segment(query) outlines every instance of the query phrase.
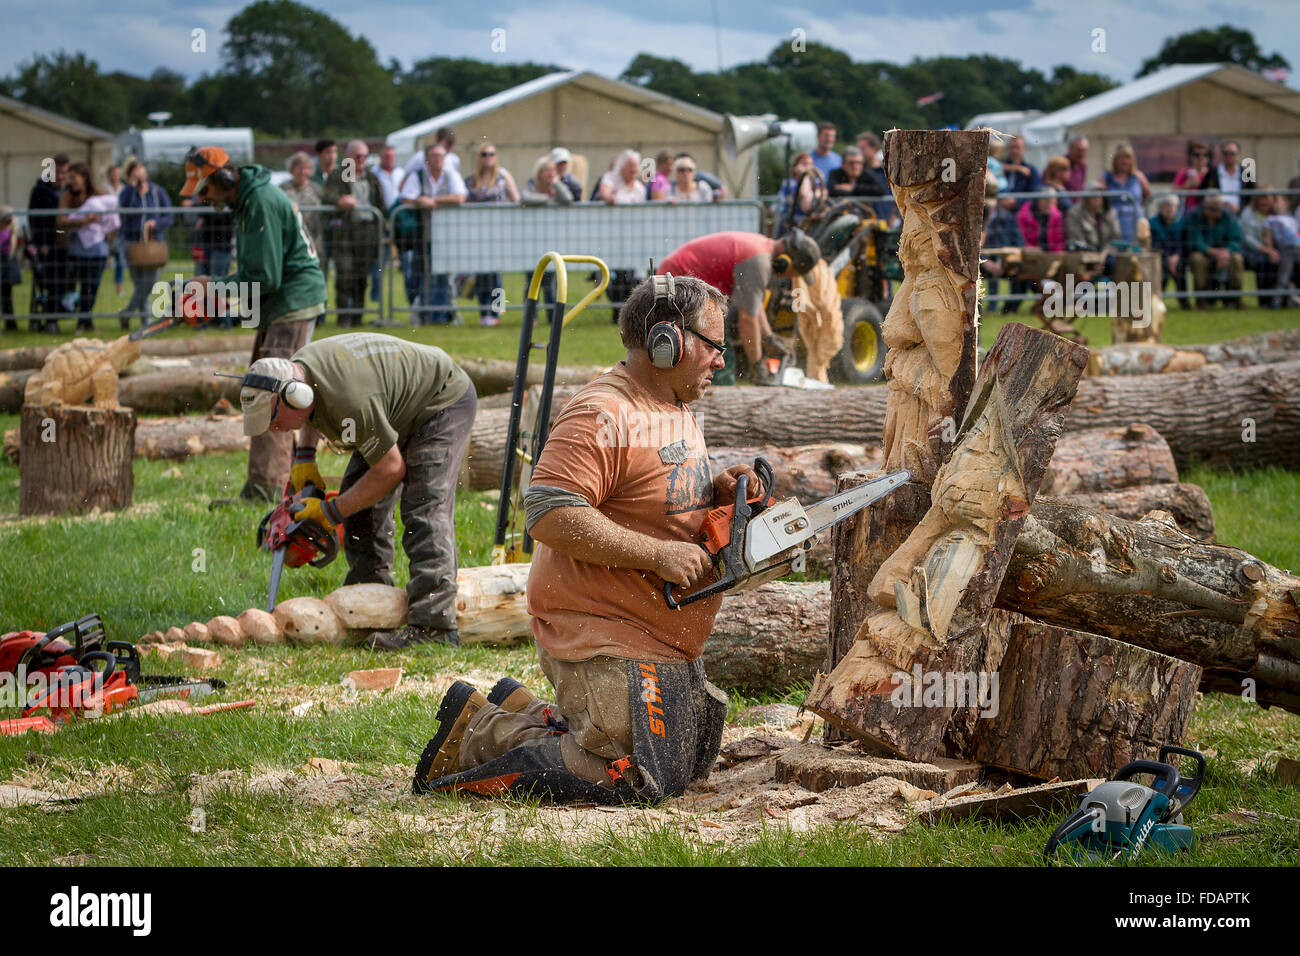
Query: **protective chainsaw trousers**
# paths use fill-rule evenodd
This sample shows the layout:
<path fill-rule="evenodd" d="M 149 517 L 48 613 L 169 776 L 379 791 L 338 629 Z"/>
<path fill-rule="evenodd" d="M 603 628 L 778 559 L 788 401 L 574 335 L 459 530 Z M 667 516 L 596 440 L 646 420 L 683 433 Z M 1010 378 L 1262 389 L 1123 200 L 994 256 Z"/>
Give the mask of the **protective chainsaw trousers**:
<path fill-rule="evenodd" d="M 662 663 L 598 656 L 582 662 L 559 661 L 539 647 L 539 661 L 556 694 L 556 704 L 533 700 L 523 713 L 512 713 L 490 703 L 480 709 L 469 723 L 460 751 L 461 772 L 430 782 L 431 791 L 457 790 L 488 795 L 506 793 L 544 797 L 560 802 L 650 803 L 681 794 L 692 780 L 708 777 L 721 745 L 727 705 L 726 695 L 706 679 L 701 661 Z"/>

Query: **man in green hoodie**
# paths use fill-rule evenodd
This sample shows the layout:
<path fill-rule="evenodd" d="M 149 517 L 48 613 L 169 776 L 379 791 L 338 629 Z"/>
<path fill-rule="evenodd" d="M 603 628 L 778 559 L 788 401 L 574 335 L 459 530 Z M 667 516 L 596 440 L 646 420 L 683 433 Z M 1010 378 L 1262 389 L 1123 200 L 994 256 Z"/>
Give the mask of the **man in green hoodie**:
<path fill-rule="evenodd" d="M 231 210 L 235 215 L 236 272 L 223 277 L 198 276 L 195 282 L 238 292 L 245 327 L 257 327 L 250 364 L 264 357 L 288 358 L 309 343 L 316 319 L 325 311 L 326 287 L 319 259 L 300 213 L 283 191 L 270 185 L 270 171 L 259 165 L 234 166 L 220 147 L 192 150 L 186 161 L 187 179 L 180 195 L 194 197 L 220 211 Z M 293 439 L 291 434 L 270 432 L 251 438 L 248 475 L 240 497 L 251 500 L 279 501 L 290 472 Z"/>

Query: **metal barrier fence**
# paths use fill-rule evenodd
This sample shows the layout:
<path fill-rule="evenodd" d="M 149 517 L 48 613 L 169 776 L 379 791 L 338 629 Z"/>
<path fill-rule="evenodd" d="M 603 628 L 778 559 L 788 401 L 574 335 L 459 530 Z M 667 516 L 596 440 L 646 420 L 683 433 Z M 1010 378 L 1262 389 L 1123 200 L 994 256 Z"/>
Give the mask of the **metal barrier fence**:
<path fill-rule="evenodd" d="M 476 203 L 428 211 L 423 231 L 430 241 L 404 255 L 402 261 L 408 304 L 404 310 L 394 305 L 393 312 L 408 312 L 414 321 L 450 321 L 458 311 L 479 311 L 487 320 L 511 309 L 522 309 L 524 304 L 504 302 L 503 272 L 529 273 L 547 249 L 571 249 L 603 259 L 616 274 L 607 295 L 614 306 L 619 306 L 635 275 L 645 275 L 650 258 L 661 259 L 680 245 L 699 236 L 722 231 L 761 232 L 768 211 L 758 200 L 727 200 L 711 203 L 609 205 L 597 202 L 542 205 L 507 203 Z M 451 285 L 456 277 L 473 277 L 478 305 L 457 306 Z M 389 302 L 397 302 L 390 290 Z"/>
<path fill-rule="evenodd" d="M 394 246 L 393 219 L 368 206 L 353 212 L 323 205 L 301 207 L 304 229 L 316 245 L 329 285 L 330 311 L 348 325 L 372 317 L 380 324 L 393 324 L 398 315 L 411 321 L 448 320 L 458 311 L 475 310 L 494 315 L 523 305 L 503 302 L 502 272 L 527 272 L 547 248 L 567 248 L 601 256 L 619 275 L 607 297 L 617 307 L 636 274 L 644 274 L 650 257 L 661 258 L 688 239 L 721 230 L 764 231 L 769 210 L 757 199 L 704 204 L 568 205 L 473 204 L 425 213 L 424 241 L 400 254 Z M 120 318 L 124 323 L 152 319 L 154 283 L 205 274 L 219 276 L 234 271 L 233 217 L 204 206 L 117 211 L 119 217 L 171 216 L 165 235 L 170 254 L 166 268 L 128 268 L 124 228 L 107 258 L 77 257 L 48 238 L 54 230 L 40 223 L 75 210 L 16 210 L 14 229 L 29 239 L 18 255 L 19 284 L 3 283 L 3 318 L 57 330 L 60 321 Z M 1286 229 L 1252 213 L 1232 217 L 1243 233 L 1240 251 L 1226 257 L 1203 253 L 1191 228 L 1196 218 L 1181 209 L 1188 200 L 1203 201 L 1207 193 L 1192 190 L 1158 191 L 1132 215 L 1154 220 L 1163 195 L 1180 198 L 1179 214 L 1168 228 L 1153 228 L 1152 250 L 1161 256 L 1160 288 L 1167 299 L 1189 300 L 1258 298 L 1261 305 L 1299 305 L 1300 251 L 1295 245 L 1270 251 L 1259 239 L 1263 230 Z M 1137 205 L 1128 192 L 1106 191 L 1004 193 L 1022 205 L 1050 195 L 1061 205 L 1100 195 L 1114 200 L 1116 211 Z M 1009 304 L 1038 299 L 1027 279 L 1016 276 L 1009 294 L 989 290 L 988 302 Z M 1111 260 L 1087 277 L 1117 278 L 1115 265 L 1132 258 L 1133 246 L 1120 243 L 1106 248 Z M 454 277 L 475 278 L 478 305 L 458 306 L 450 284 Z M 1300 202 L 1300 189 L 1243 190 L 1243 202 L 1265 195 Z M 1063 211 L 1052 233 L 1065 253 L 1072 241 L 1068 213 Z M 352 218 L 373 216 L 385 224 L 378 230 Z M 103 286 L 120 282 L 122 291 L 107 295 Z M 1253 273 L 1256 289 L 1244 289 L 1246 273 Z M 405 295 L 397 293 L 397 274 L 401 274 Z M 6 264 L 4 279 L 13 278 Z"/>
<path fill-rule="evenodd" d="M 72 234 L 88 223 L 67 222 L 59 227 L 50 220 L 79 213 L 66 209 L 15 210 L 14 230 L 23 236 L 22 247 L 13 258 L 19 281 L 5 287 L 3 318 L 6 322 L 29 321 L 32 327 L 58 332 L 60 322 L 75 321 L 79 330 L 95 319 L 118 318 L 124 328 L 145 324 L 160 316 L 165 304 L 153 291 L 159 281 L 175 286 L 202 274 L 217 278 L 232 274 L 237 266 L 233 215 L 204 205 L 115 210 L 120 222 L 117 238 L 108 241 L 107 256 L 82 256 L 72 245 Z M 379 269 L 391 263 L 384 213 L 369 205 L 350 211 L 331 206 L 301 206 L 304 231 L 312 241 L 328 279 L 333 268 L 326 311 L 358 325 L 367 315 L 382 320 L 389 314 Z M 161 221 L 165 225 L 157 235 L 167 248 L 166 265 L 137 268 L 130 266 L 127 235 L 137 236 L 140 230 L 131 228 L 130 219 Z M 240 324 L 240 315 L 223 318 L 221 324 L 230 328 Z M 110 295 L 104 287 L 111 283 L 114 288 Z M 367 229 L 365 216 L 375 224 Z"/>

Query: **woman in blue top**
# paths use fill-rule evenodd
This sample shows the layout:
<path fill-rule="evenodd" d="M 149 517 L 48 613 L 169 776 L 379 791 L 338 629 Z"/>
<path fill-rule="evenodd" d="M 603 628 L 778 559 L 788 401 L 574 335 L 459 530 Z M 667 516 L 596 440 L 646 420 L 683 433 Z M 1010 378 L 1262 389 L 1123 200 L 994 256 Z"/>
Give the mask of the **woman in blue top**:
<path fill-rule="evenodd" d="M 1136 243 L 1136 229 L 1138 216 L 1143 215 L 1144 205 L 1151 195 L 1151 188 L 1145 176 L 1138 170 L 1134 152 L 1128 144 L 1120 144 L 1112 156 L 1111 170 L 1104 173 L 1104 185 L 1107 190 L 1123 191 L 1129 195 L 1121 197 L 1110 197 L 1118 216 L 1122 240 L 1127 243 Z"/>
<path fill-rule="evenodd" d="M 145 164 L 133 158 L 125 167 L 125 177 L 127 184 L 118 195 L 118 205 L 123 212 L 121 216 L 122 224 L 120 241 L 125 245 L 147 238 L 165 242 L 166 229 L 173 223 L 173 214 L 157 212 L 127 215 L 125 211 L 133 209 L 154 210 L 171 206 L 172 202 L 164 188 L 150 182 Z M 131 315 L 140 315 L 142 325 L 151 321 L 148 298 L 160 272 L 159 268 L 142 269 L 131 266 L 130 271 L 133 284 L 132 295 L 126 307 L 119 314 L 121 329 L 128 329 Z"/>

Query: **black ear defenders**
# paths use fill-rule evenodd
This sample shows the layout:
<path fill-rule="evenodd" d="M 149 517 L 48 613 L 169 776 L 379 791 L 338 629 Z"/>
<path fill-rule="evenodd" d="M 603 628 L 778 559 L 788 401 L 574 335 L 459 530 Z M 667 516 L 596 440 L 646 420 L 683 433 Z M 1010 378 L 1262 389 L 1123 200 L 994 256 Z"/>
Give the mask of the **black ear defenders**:
<path fill-rule="evenodd" d="M 248 387 L 270 392 L 279 396 L 292 408 L 303 409 L 310 407 L 314 401 L 314 392 L 310 384 L 292 379 L 284 381 L 268 376 L 255 373 L 248 373 L 242 376 L 217 372 L 220 377 L 241 378 L 241 387 Z"/>
<path fill-rule="evenodd" d="M 648 330 L 645 345 L 648 355 L 654 367 L 665 370 L 675 367 L 681 360 L 684 349 L 684 325 L 676 321 L 659 321 Z M 654 275 L 652 261 L 651 266 L 651 279 L 654 295 L 653 310 L 661 300 L 673 301 L 676 291 L 675 278 L 671 275 Z"/>
<path fill-rule="evenodd" d="M 774 275 L 781 275 L 791 268 L 793 261 L 790 255 L 784 252 L 773 257 L 772 262 L 772 267 Z"/>

